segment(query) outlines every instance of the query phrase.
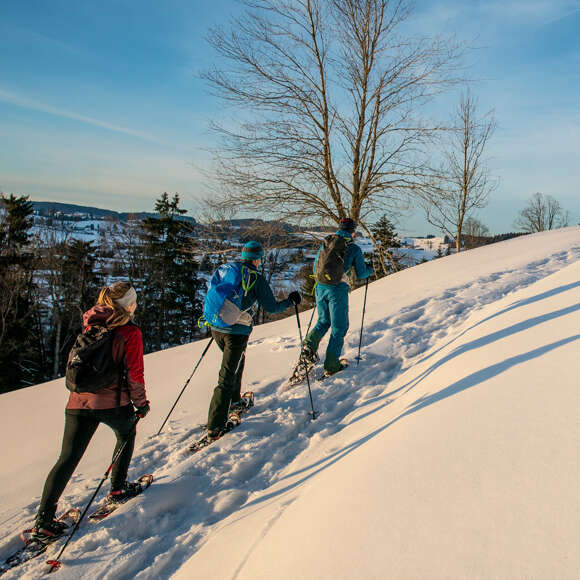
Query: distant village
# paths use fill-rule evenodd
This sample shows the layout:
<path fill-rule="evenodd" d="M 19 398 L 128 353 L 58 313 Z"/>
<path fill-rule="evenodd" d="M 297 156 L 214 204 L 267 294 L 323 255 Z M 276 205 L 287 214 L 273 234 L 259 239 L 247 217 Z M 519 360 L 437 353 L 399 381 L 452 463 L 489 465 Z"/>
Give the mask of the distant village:
<path fill-rule="evenodd" d="M 153 212 L 121 212 L 54 202 L 32 202 L 34 207 L 35 225 L 40 226 L 47 226 L 63 230 L 73 237 L 87 241 L 98 241 L 100 232 L 108 232 L 120 231 L 145 218 L 155 216 Z M 425 258 L 430 259 L 439 252 L 446 254 L 453 250 L 454 240 L 446 236 L 425 235 L 427 236 L 398 237 L 401 248 L 425 252 Z M 228 230 L 232 237 L 231 241 L 236 242 L 241 230 L 242 234 L 252 225 L 258 222 L 267 223 L 261 220 L 247 219 L 236 219 L 229 222 L 229 229 L 224 223 L 224 230 Z M 205 227 L 190 216 L 180 216 L 180 219 L 188 222 L 194 226 L 193 231 L 204 231 Z M 366 253 L 372 251 L 372 245 L 369 239 L 361 235 L 359 241 Z M 288 224 L 283 224 L 287 231 L 297 233 L 300 229 Z M 315 237 L 322 237 L 324 231 L 309 230 Z"/>

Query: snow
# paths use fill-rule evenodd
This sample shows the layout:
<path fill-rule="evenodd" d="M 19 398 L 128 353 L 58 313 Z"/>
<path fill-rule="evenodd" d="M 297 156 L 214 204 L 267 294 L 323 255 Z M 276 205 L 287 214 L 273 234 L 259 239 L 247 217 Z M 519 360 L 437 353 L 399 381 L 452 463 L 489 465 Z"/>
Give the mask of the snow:
<path fill-rule="evenodd" d="M 101 235 L 112 236 L 114 232 L 122 231 L 127 229 L 127 223 L 123 222 L 114 222 L 106 220 L 92 219 L 90 220 L 68 221 L 59 222 L 57 227 L 47 225 L 45 219 L 37 220 L 35 226 L 32 227 L 31 234 L 39 236 L 41 239 L 51 235 L 56 241 L 63 241 L 70 238 L 86 242 L 98 243 Z"/>
<path fill-rule="evenodd" d="M 578 341 L 580 337 L 580 227 L 516 238 L 443 258 L 395 274 L 369 285 L 361 361 L 326 381 L 312 383 L 314 404 L 321 416 L 312 422 L 306 385 L 285 390 L 283 382 L 298 354 L 298 336 L 295 316 L 255 328 L 248 349 L 244 388 L 256 391 L 256 405 L 238 429 L 192 458 L 182 453 L 204 422 L 220 359 L 219 349 L 212 345 L 160 437 L 155 434 L 208 342 L 202 341 L 145 356 L 145 369 L 152 412 L 140 424 L 131 475 L 154 472 L 156 479 L 150 490 L 99 524 L 83 524 L 65 552 L 60 578 L 287 579 L 419 578 L 456 579 L 579 578 L 580 566 L 577 538 L 580 521 L 579 476 L 580 406 Z M 0 484 L 0 559 L 19 546 L 18 532 L 33 519 L 44 480 L 59 451 L 66 394 L 62 379 L 1 396 L 0 436 L 4 444 Z M 108 466 L 113 445 L 112 432 L 101 426 L 63 496 L 61 506 L 85 504 Z M 363 287 L 350 295 L 350 328 L 344 354 L 353 361 L 357 353 L 364 291 Z M 34 561 L 6 574 L 4 578 L 39 578 L 42 562 Z M 303 332 L 311 314 L 301 314 Z"/>
<path fill-rule="evenodd" d="M 444 237 L 405 237 L 400 240 L 404 245 L 413 248 L 437 252 L 440 248 L 442 252 L 446 251 L 449 244 L 446 242 Z"/>

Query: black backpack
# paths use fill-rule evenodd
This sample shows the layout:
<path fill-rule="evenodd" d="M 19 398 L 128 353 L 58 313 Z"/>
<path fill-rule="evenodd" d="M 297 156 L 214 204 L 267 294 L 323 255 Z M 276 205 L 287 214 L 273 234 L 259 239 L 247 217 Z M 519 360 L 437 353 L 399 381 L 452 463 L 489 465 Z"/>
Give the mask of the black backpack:
<path fill-rule="evenodd" d="M 318 257 L 315 270 L 315 277 L 317 282 L 325 284 L 336 285 L 342 281 L 345 273 L 344 265 L 347 248 L 351 240 L 333 233 L 325 238 Z"/>
<path fill-rule="evenodd" d="M 103 326 L 91 326 L 85 331 L 78 335 L 69 355 L 66 369 L 65 380 L 66 386 L 70 391 L 78 393 L 94 393 L 109 385 L 121 380 L 121 366 L 114 363 L 112 353 L 113 331 Z"/>

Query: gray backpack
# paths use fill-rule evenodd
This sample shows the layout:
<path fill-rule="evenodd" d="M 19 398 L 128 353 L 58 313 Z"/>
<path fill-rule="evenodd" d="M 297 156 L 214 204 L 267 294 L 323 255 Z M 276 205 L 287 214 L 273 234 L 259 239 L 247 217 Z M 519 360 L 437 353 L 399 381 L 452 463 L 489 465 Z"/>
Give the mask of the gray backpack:
<path fill-rule="evenodd" d="M 336 234 L 332 234 L 325 238 L 318 257 L 315 270 L 315 277 L 318 283 L 333 285 L 338 285 L 343 279 L 345 272 L 344 264 L 348 246 L 352 240 Z"/>

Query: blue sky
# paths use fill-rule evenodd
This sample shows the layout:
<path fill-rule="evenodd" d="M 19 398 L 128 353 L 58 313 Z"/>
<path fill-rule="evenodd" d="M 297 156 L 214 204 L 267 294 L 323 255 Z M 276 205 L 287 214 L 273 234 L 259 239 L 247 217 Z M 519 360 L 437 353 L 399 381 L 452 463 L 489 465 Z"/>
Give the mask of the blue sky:
<path fill-rule="evenodd" d="M 211 143 L 208 120 L 220 114 L 220 103 L 210 96 L 198 72 L 211 65 L 214 55 L 204 40 L 209 26 L 226 22 L 236 7 L 235 0 L 164 0 L 40 1 L 0 0 L 0 32 L 3 46 L 0 61 L 0 191 L 30 195 L 32 199 L 79 203 L 120 210 L 151 210 L 160 192 L 180 192 L 186 208 L 193 211 L 196 199 L 209 191 L 200 169 L 209 162 L 204 147 Z M 410 28 L 420 34 L 453 33 L 477 48 L 468 55 L 471 76 L 480 80 L 473 86 L 482 112 L 494 108 L 499 127 L 489 147 L 490 167 L 501 182 L 488 207 L 477 216 L 495 233 L 513 230 L 513 219 L 532 194 L 538 191 L 555 196 L 571 215 L 571 223 L 580 223 L 580 0 L 509 0 L 501 1 L 417 0 Z M 417 213 L 401 220 L 399 229 L 435 233 Z M 458 96 L 450 94 L 436 105 L 444 117 L 450 115 Z"/>

